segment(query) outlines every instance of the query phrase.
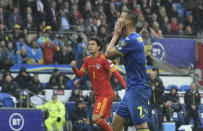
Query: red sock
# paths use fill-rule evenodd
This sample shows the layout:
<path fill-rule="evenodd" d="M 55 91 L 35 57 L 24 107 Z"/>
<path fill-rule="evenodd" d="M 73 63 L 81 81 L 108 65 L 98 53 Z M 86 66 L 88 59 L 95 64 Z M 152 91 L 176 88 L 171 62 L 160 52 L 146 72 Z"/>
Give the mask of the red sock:
<path fill-rule="evenodd" d="M 100 118 L 101 119 L 96 120 L 95 122 L 102 130 L 103 131 L 113 131 L 112 127 L 109 125 L 108 124 L 106 121 Z"/>

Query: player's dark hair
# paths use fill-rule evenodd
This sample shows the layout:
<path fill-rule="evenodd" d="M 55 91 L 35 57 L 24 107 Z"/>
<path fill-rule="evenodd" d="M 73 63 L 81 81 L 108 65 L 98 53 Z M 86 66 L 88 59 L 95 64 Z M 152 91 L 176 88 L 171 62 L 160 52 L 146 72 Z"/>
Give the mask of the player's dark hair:
<path fill-rule="evenodd" d="M 125 9 L 121 12 L 126 13 L 127 13 L 127 19 L 131 21 L 132 26 L 136 26 L 138 19 L 139 18 L 137 13 L 133 11 L 128 9 Z"/>
<path fill-rule="evenodd" d="M 98 46 L 100 46 L 99 52 L 100 51 L 101 51 L 103 47 L 103 44 L 100 38 L 96 37 L 93 37 L 88 40 L 90 41 L 95 41 L 96 42 Z"/>

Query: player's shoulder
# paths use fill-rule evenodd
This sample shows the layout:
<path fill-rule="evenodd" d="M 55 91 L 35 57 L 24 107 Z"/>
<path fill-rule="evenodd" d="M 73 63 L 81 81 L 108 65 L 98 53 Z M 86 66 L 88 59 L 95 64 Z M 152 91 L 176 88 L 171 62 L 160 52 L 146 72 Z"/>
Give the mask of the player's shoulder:
<path fill-rule="evenodd" d="M 143 42 L 143 40 L 140 34 L 139 34 L 135 32 L 129 35 L 129 36 L 125 38 L 125 42 L 129 43 L 133 43 L 135 42 L 138 43 L 136 42 L 141 43 Z"/>
<path fill-rule="evenodd" d="M 91 57 L 93 56 L 88 56 L 84 59 L 87 61 L 93 58 Z"/>
<path fill-rule="evenodd" d="M 105 55 L 101 53 L 99 55 L 100 60 L 101 59 L 106 59 Z"/>

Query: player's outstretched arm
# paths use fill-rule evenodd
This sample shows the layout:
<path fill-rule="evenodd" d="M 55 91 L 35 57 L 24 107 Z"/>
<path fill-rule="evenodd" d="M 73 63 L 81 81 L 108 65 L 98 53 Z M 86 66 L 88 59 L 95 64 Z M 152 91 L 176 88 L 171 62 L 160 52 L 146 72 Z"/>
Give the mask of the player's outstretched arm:
<path fill-rule="evenodd" d="M 116 77 L 119 82 L 121 83 L 124 88 L 126 88 L 126 83 L 122 76 L 121 75 L 118 71 L 117 69 L 113 71 L 113 73 Z"/>
<path fill-rule="evenodd" d="M 82 70 L 78 70 L 76 67 L 76 63 L 77 64 L 75 60 L 71 62 L 71 65 L 74 72 L 76 76 L 81 77 L 85 75 L 85 71 L 83 69 L 82 71 L 83 66 L 81 69 Z"/>

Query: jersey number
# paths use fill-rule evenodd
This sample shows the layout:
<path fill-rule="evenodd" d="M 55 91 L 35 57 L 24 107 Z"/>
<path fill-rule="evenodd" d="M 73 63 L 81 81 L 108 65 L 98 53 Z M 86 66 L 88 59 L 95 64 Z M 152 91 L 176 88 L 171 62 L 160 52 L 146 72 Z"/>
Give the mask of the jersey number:
<path fill-rule="evenodd" d="M 140 110 L 140 118 L 142 118 L 146 115 L 143 115 L 143 110 L 141 105 L 140 107 L 139 105 L 138 110 Z"/>
<path fill-rule="evenodd" d="M 95 78 L 95 71 L 91 72 L 93 73 L 93 78 Z"/>

